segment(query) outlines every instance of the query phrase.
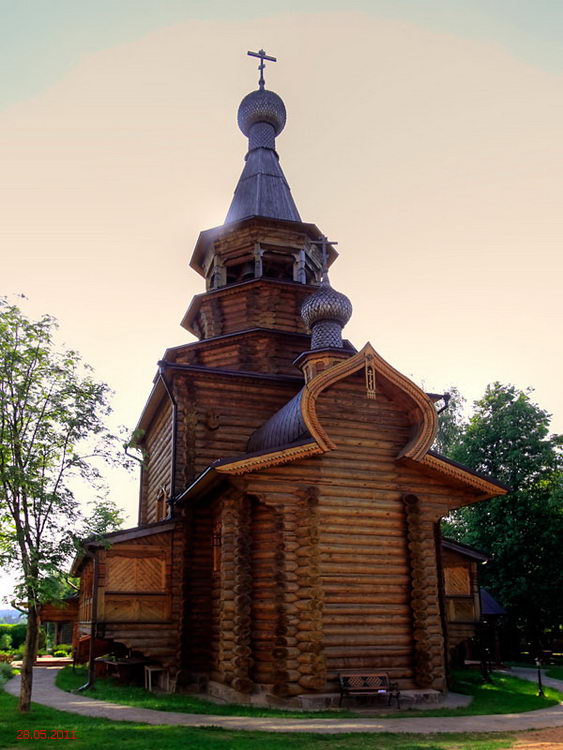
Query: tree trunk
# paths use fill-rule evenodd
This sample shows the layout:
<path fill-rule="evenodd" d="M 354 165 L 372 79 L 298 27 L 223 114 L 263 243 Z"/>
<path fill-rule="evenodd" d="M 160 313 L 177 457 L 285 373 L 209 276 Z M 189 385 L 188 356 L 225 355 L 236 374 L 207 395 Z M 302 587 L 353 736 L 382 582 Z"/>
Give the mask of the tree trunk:
<path fill-rule="evenodd" d="M 20 712 L 29 712 L 31 701 L 33 674 L 33 665 L 37 657 L 39 633 L 40 622 L 35 602 L 30 602 L 28 613 L 27 626 L 24 655 L 22 660 L 19 708 Z"/>

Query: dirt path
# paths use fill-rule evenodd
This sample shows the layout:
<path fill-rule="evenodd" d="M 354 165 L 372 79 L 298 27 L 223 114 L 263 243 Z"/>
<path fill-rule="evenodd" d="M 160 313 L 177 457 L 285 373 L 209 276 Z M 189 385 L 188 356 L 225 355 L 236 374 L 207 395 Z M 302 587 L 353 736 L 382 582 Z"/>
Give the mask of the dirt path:
<path fill-rule="evenodd" d="M 563 749 L 563 728 L 555 728 L 551 729 L 541 730 L 523 733 L 518 739 L 512 750 L 558 750 Z"/>

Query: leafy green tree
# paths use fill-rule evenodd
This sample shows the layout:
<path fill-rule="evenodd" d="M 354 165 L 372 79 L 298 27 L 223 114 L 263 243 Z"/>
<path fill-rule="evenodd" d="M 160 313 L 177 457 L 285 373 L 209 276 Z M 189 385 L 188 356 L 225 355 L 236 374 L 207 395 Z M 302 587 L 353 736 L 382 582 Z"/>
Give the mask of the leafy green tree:
<path fill-rule="evenodd" d="M 448 400 L 447 407 L 440 412 L 438 420 L 438 430 L 433 449 L 442 454 L 448 456 L 457 448 L 461 441 L 466 426 L 465 409 L 466 400 L 455 386 L 451 386 L 448 390 Z"/>
<path fill-rule="evenodd" d="M 89 532 L 88 524 L 81 515 L 75 492 L 79 480 L 85 481 L 91 497 L 104 494 L 98 460 L 114 461 L 116 456 L 116 440 L 107 429 L 105 419 L 110 412 L 108 386 L 94 381 L 90 368 L 83 364 L 76 351 L 57 351 L 53 339 L 57 321 L 47 315 L 36 321 L 28 319 L 16 305 L 0 298 L 0 564 L 16 571 L 20 583 L 16 589 L 19 607 L 27 613 L 27 627 L 20 697 L 20 711 L 29 711 L 32 688 L 32 667 L 38 651 L 39 625 L 38 607 L 60 593 L 68 560 L 76 550 L 76 536 Z M 103 511 L 95 513 L 90 525 L 99 532 Z M 105 501 L 105 506 L 112 514 L 115 509 Z"/>
<path fill-rule="evenodd" d="M 485 394 L 475 405 L 475 411 L 459 441 L 449 453 L 450 457 L 499 480 L 510 488 L 509 494 L 465 508 L 453 515 L 453 523 L 447 532 L 491 555 L 491 559 L 482 572 L 482 581 L 507 609 L 513 621 L 520 627 L 536 649 L 540 649 L 543 631 L 563 624 L 563 598 L 559 595 L 563 588 L 563 509 L 561 436 L 549 434 L 550 415 L 531 400 L 531 390 L 524 391 L 497 382 L 487 387 Z"/>

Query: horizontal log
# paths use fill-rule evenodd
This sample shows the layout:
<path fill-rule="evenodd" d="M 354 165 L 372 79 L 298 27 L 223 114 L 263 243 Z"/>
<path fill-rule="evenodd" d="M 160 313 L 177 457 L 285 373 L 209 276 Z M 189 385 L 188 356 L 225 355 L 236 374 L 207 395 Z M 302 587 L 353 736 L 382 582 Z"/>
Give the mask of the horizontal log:
<path fill-rule="evenodd" d="M 325 595 L 325 607 L 329 607 L 332 604 L 347 604 L 353 606 L 358 604 L 371 605 L 378 608 L 383 605 L 404 604 L 409 603 L 409 596 L 405 593 L 391 594 L 387 592 L 382 592 L 378 595 L 363 593 L 361 595 L 357 593 L 352 594 L 348 593 L 328 592 Z"/>
<path fill-rule="evenodd" d="M 355 632 L 362 632 L 376 628 L 379 633 L 379 628 L 385 628 L 391 623 L 390 627 L 400 627 L 407 624 L 410 626 L 411 618 L 410 611 L 405 607 L 396 607 L 394 611 L 390 613 L 380 614 L 365 614 L 361 616 L 355 613 L 334 615 L 326 612 L 331 612 L 325 606 L 323 614 L 323 627 L 325 632 L 349 632 L 352 627 Z"/>
<path fill-rule="evenodd" d="M 394 634 L 388 635 L 373 634 L 348 636 L 325 633 L 324 641 L 325 649 L 332 647 L 365 647 L 368 649 L 377 649 L 388 646 L 407 649 L 411 647 L 412 641 L 410 629 L 401 631 L 397 630 Z"/>

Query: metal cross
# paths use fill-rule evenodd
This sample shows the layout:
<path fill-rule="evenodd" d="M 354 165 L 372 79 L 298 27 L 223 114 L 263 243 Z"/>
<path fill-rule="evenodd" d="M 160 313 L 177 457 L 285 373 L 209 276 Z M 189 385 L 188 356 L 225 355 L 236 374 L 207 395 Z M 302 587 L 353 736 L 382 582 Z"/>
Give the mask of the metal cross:
<path fill-rule="evenodd" d="M 330 244 L 330 246 L 336 245 L 339 243 L 335 241 L 329 241 L 326 235 L 321 235 L 320 240 L 311 241 L 311 244 L 317 245 L 321 248 L 322 258 L 322 269 L 323 277 L 327 274 L 328 270 L 328 257 L 327 248 Z"/>
<path fill-rule="evenodd" d="M 247 54 L 254 57 L 260 58 L 260 64 L 258 68 L 260 72 L 259 86 L 262 91 L 264 89 L 265 83 L 263 73 L 265 66 L 264 59 L 272 62 L 276 62 L 277 58 L 267 55 L 262 48 L 258 53 L 248 51 Z"/>

